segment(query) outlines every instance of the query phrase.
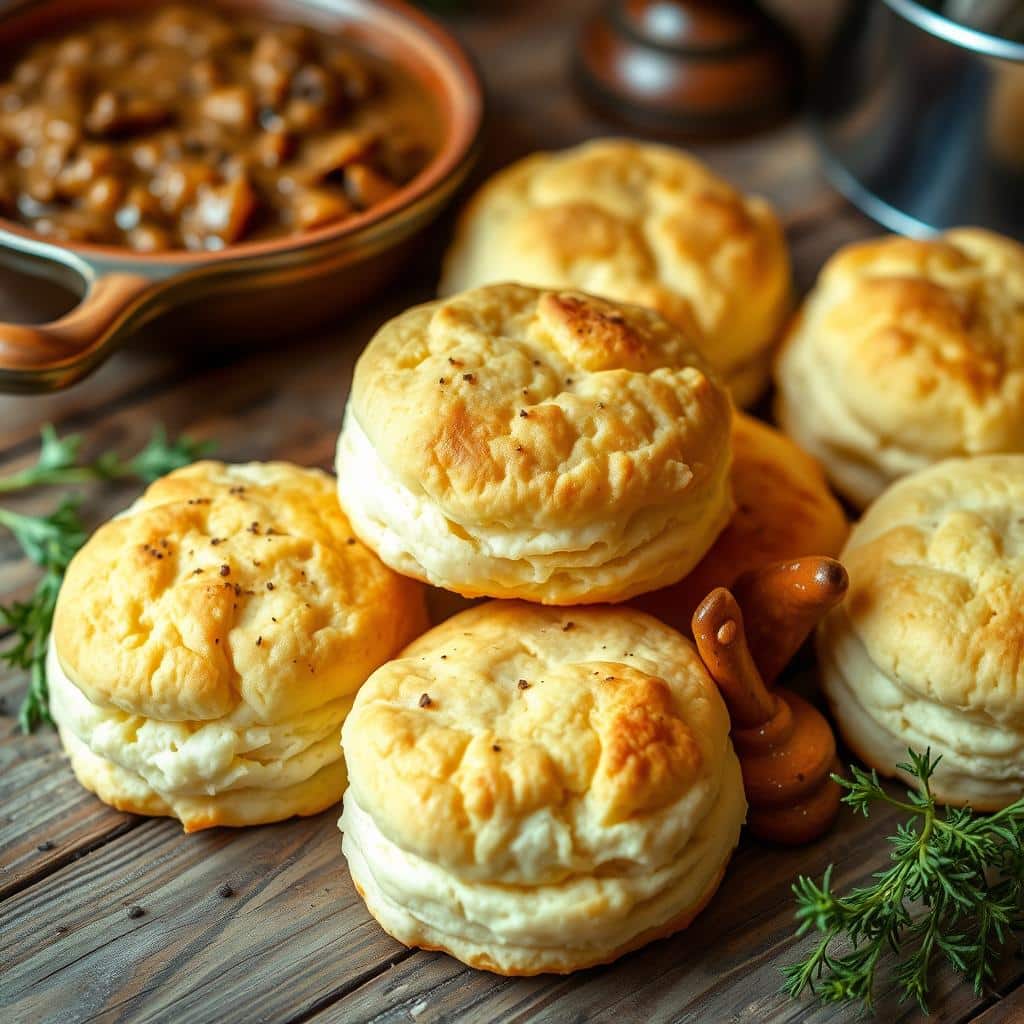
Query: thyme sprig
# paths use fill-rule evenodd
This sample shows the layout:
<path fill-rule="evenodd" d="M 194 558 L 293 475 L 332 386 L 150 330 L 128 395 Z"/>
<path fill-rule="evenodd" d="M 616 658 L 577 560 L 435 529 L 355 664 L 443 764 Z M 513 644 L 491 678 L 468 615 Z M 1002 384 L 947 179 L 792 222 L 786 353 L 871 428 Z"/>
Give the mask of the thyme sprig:
<path fill-rule="evenodd" d="M 833 892 L 831 864 L 820 882 L 801 876 L 795 884 L 797 937 L 815 931 L 821 938 L 804 959 L 783 968 L 785 992 L 795 998 L 809 988 L 824 1003 L 860 1002 L 868 1009 L 872 1008 L 876 978 L 890 952 L 896 957 L 890 971 L 902 1001 L 914 999 L 925 1014 L 933 969 L 943 958 L 967 980 L 979 996 L 995 978 L 995 968 L 1014 932 L 1024 928 L 1024 797 L 991 816 L 976 814 L 969 808 L 948 808 L 940 815 L 929 783 L 941 758 L 910 751 L 908 762 L 898 766 L 921 783 L 903 801 L 884 791 L 876 774 L 851 766 L 852 780 L 833 776 L 847 791 L 842 801 L 867 817 L 873 803 L 887 802 L 910 816 L 889 839 L 891 866 L 872 875 L 873 882 L 840 895 Z M 836 940 L 844 940 L 845 952 L 832 951 Z"/>
<path fill-rule="evenodd" d="M 155 428 L 146 446 L 131 458 L 124 459 L 115 452 L 106 452 L 90 462 L 79 463 L 82 438 L 76 434 L 60 438 L 51 424 L 42 427 L 40 452 L 36 463 L 20 471 L 0 478 L 0 494 L 43 485 L 70 484 L 106 480 L 133 479 L 150 482 L 167 473 L 190 463 L 205 454 L 209 445 L 182 436 L 171 443 L 162 425 Z"/>
<path fill-rule="evenodd" d="M 80 497 L 64 494 L 54 512 L 36 517 L 0 507 L 0 526 L 10 531 L 28 558 L 44 571 L 29 600 L 0 605 L 0 626 L 11 629 L 10 643 L 0 654 L 0 660 L 29 672 L 29 686 L 18 715 L 21 729 L 28 733 L 42 723 L 53 724 L 49 711 L 46 669 L 46 654 L 57 596 L 67 566 L 88 535 L 79 513 Z M 61 485 L 107 480 L 134 480 L 149 482 L 204 455 L 210 446 L 184 437 L 171 441 L 162 427 L 157 427 L 145 447 L 128 460 L 110 451 L 89 462 L 80 462 L 82 439 L 74 434 L 60 439 L 51 424 L 42 428 L 40 453 L 34 465 L 0 478 L 0 495 L 45 485 Z"/>

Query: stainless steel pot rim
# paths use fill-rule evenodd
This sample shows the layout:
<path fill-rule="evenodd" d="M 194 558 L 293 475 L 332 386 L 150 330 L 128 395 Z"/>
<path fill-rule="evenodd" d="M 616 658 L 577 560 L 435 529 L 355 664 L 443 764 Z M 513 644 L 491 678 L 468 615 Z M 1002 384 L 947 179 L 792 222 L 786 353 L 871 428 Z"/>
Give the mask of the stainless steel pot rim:
<path fill-rule="evenodd" d="M 879 197 L 853 176 L 830 150 L 826 141 L 816 127 L 813 131 L 817 145 L 824 173 L 834 187 L 863 213 L 892 232 L 914 238 L 929 238 L 938 235 L 939 229 L 902 211 Z"/>
<path fill-rule="evenodd" d="M 882 0 L 886 5 L 898 15 L 932 36 L 940 38 L 958 47 L 983 55 L 1016 62 L 1024 62 L 1024 43 L 989 34 L 954 21 L 914 0 Z"/>

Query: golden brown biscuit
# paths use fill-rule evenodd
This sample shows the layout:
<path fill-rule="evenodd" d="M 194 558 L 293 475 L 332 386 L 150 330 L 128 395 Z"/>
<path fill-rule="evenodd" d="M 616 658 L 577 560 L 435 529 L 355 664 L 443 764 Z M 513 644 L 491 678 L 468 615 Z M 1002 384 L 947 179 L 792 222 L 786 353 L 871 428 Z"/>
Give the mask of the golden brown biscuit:
<path fill-rule="evenodd" d="M 927 242 L 891 236 L 845 247 L 828 262 L 784 341 L 777 365 L 777 418 L 784 430 L 821 461 L 834 486 L 853 503 L 863 507 L 896 479 L 950 456 L 1024 450 L 1024 248 L 1011 240 L 980 229 L 959 229 Z"/>
<path fill-rule="evenodd" d="M 252 824 L 320 811 L 341 797 L 346 772 L 337 747 L 337 734 L 358 688 L 370 673 L 426 625 L 422 587 L 391 572 L 355 538 L 336 501 L 334 481 L 328 475 L 282 463 L 235 465 L 202 461 L 155 482 L 128 511 L 101 527 L 72 560 L 57 602 L 49 664 L 51 706 L 72 765 L 81 783 L 121 810 L 180 817 L 187 832 L 211 826 Z"/>
<path fill-rule="evenodd" d="M 789 309 L 791 286 L 789 262 L 781 225 L 766 200 L 741 195 L 697 160 L 674 147 L 604 138 L 561 152 L 535 154 L 499 172 L 475 195 L 459 220 L 455 240 L 446 257 L 439 293 L 446 295 L 484 284 L 509 281 L 555 288 L 576 288 L 611 299 L 652 307 L 689 334 L 697 324 L 703 336 L 702 350 L 742 406 L 752 402 L 768 382 L 771 352 Z"/>
<path fill-rule="evenodd" d="M 851 576 L 848 598 L 824 621 L 817 638 L 823 685 L 846 741 L 864 760 L 884 774 L 895 775 L 909 747 L 943 757 L 930 784 L 940 800 L 990 811 L 1013 801 L 1024 793 L 1024 455 L 997 455 L 948 460 L 896 483 L 874 503 L 854 529 L 841 557 Z"/>
<path fill-rule="evenodd" d="M 745 572 L 777 561 L 811 555 L 837 556 L 850 530 L 842 508 L 829 490 L 820 465 L 785 436 L 768 425 L 738 412 L 733 421 L 733 461 L 731 475 L 735 511 L 731 521 L 699 564 L 677 584 L 637 597 L 631 603 L 687 634 L 693 614 L 700 602 L 716 587 L 729 587 Z"/>
<path fill-rule="evenodd" d="M 517 602 L 490 602 L 458 615 L 431 631 L 373 674 L 359 694 L 342 734 L 351 777 L 340 825 L 352 878 L 372 913 L 389 933 L 408 945 L 445 950 L 468 964 L 507 975 L 565 972 L 601 963 L 686 925 L 713 895 L 737 840 L 746 808 L 738 762 L 728 736 L 729 714 L 693 646 L 679 634 L 636 610 L 600 608 L 551 609 Z"/>
<path fill-rule="evenodd" d="M 648 309 L 613 304 L 575 292 L 553 292 L 513 285 L 494 285 L 412 309 L 382 327 L 359 359 L 338 450 L 339 497 L 358 536 L 398 571 L 467 596 L 519 597 L 550 604 L 621 600 L 680 578 L 700 559 L 727 521 L 732 507 L 728 489 L 730 402 L 682 332 Z"/>

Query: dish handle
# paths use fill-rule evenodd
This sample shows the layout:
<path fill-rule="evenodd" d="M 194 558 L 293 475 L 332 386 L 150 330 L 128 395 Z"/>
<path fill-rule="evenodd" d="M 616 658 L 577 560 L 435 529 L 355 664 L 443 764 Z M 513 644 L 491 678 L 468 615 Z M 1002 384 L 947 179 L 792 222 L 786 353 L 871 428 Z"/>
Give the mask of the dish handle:
<path fill-rule="evenodd" d="M 98 269 L 63 250 L 55 260 L 50 246 L 19 246 L 14 252 L 9 237 L 0 252 L 5 263 L 29 272 L 72 281 L 81 292 L 80 301 L 69 313 L 49 323 L 28 325 L 0 321 L 0 393 L 36 393 L 61 389 L 81 379 L 107 357 L 129 333 L 148 293 L 152 294 L 158 288 L 155 281 L 126 268 Z"/>

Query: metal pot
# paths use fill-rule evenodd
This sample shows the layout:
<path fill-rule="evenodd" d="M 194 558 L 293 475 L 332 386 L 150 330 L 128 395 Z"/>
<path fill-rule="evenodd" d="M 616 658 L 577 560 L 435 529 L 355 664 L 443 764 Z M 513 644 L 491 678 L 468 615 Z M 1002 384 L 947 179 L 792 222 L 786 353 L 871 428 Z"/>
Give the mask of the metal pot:
<path fill-rule="evenodd" d="M 440 151 L 412 182 L 378 205 L 337 225 L 270 241 L 242 243 L 211 253 L 174 251 L 143 255 L 121 248 L 92 245 L 56 245 L 11 222 L 0 220 L 0 262 L 62 281 L 82 294 L 80 304 L 57 322 L 35 326 L 0 323 L 0 391 L 39 392 L 64 387 L 83 377 L 142 327 L 151 325 L 163 341 L 173 344 L 247 342 L 289 336 L 357 304 L 388 279 L 414 244 L 416 235 L 438 214 L 468 173 L 477 152 L 483 105 L 482 85 L 469 59 L 445 29 L 400 0 L 220 0 L 221 6 L 263 11 L 281 20 L 309 24 L 326 31 L 343 25 L 367 47 L 399 63 L 434 98 L 446 128 Z M 138 0 L 24 0 L 0 8 L 18 11 L 0 23 L 0 53 L 82 15 L 140 9 Z"/>
<path fill-rule="evenodd" d="M 812 121 L 832 183 L 867 214 L 894 231 L 919 237 L 956 225 L 980 225 L 1024 240 L 1024 44 L 953 20 L 938 12 L 944 5 L 905 0 L 851 0 L 812 94 Z"/>

